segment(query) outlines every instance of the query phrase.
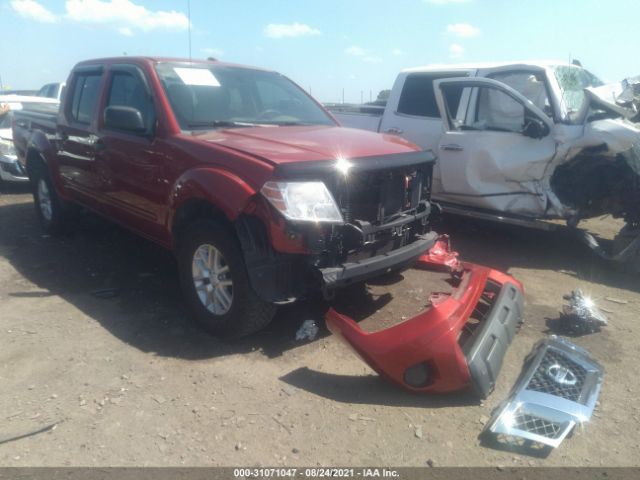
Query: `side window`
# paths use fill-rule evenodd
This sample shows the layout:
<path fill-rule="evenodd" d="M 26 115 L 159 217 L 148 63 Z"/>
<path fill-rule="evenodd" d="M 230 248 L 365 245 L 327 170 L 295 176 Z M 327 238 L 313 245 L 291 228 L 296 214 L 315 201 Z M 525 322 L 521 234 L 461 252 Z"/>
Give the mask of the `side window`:
<path fill-rule="evenodd" d="M 71 107 L 71 118 L 77 122 L 87 124 L 91 123 L 98 98 L 99 89 L 101 78 L 101 74 L 95 73 L 88 73 L 86 74 L 78 74 L 76 77 Z"/>
<path fill-rule="evenodd" d="M 123 71 L 116 71 L 112 75 L 106 106 L 123 106 L 135 108 L 140 111 L 146 128 L 150 130 L 155 119 L 153 103 L 141 79 L 131 73 Z"/>
<path fill-rule="evenodd" d="M 524 106 L 507 94 L 498 89 L 481 87 L 478 93 L 478 104 L 473 127 L 477 129 L 486 130 L 517 132 L 522 132 L 524 124 L 525 114 L 525 110 Z"/>
<path fill-rule="evenodd" d="M 452 119 L 453 129 L 459 130 L 499 131 L 521 133 L 524 127 L 525 119 L 525 106 L 501 90 L 491 87 L 466 87 L 462 90 L 470 90 L 464 93 L 469 95 L 475 108 L 470 108 L 463 118 L 456 117 L 455 111 L 448 107 L 449 115 Z M 443 85 L 444 92 L 452 86 Z"/>
<path fill-rule="evenodd" d="M 408 75 L 405 81 L 400 97 L 398 107 L 398 113 L 433 118 L 440 118 L 440 114 L 436 102 L 433 82 L 438 79 L 451 78 L 457 76 L 468 76 L 464 74 L 437 75 L 417 73 Z M 458 108 L 462 92 L 462 88 L 452 88 L 454 87 L 443 90 L 450 112 L 456 112 Z"/>
<path fill-rule="evenodd" d="M 521 94 L 549 116 L 553 117 L 553 112 L 550 101 L 544 75 L 538 72 L 525 72 L 520 71 L 516 72 L 502 72 L 488 76 L 490 78 L 502 82 L 509 86 Z"/>

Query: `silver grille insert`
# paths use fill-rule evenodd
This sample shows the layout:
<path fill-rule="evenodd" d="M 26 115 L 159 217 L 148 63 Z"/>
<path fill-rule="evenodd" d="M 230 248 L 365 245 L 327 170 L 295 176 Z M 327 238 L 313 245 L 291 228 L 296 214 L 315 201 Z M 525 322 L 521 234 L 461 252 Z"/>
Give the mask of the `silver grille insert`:
<path fill-rule="evenodd" d="M 562 431 L 562 425 L 536 416 L 531 415 L 520 410 L 514 418 L 513 428 L 524 431 L 530 432 L 534 434 L 543 436 L 552 439 L 556 439 Z"/>
<path fill-rule="evenodd" d="M 537 391 L 554 395 L 576 402 L 579 402 L 584 383 L 587 376 L 587 370 L 560 352 L 556 351 L 552 348 L 548 348 L 539 366 L 534 373 L 526 388 L 529 390 Z M 561 377 L 562 381 L 558 381 Z"/>
<path fill-rule="evenodd" d="M 511 392 L 510 397 L 496 409 L 485 430 L 497 435 L 528 440 L 556 448 L 577 424 L 581 424 L 589 420 L 598 397 L 603 377 L 603 369 L 586 351 L 566 340 L 553 336 L 538 343 L 526 361 L 523 373 Z"/>

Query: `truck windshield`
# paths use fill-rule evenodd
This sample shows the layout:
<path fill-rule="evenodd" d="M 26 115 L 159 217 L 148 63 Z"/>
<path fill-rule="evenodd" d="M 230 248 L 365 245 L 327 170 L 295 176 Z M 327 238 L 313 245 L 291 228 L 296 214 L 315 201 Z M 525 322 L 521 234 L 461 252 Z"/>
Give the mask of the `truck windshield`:
<path fill-rule="evenodd" d="M 158 63 L 156 69 L 175 116 L 183 130 L 261 126 L 312 125 L 336 125 L 327 113 L 303 91 L 287 78 L 277 73 L 233 66 Z"/>
<path fill-rule="evenodd" d="M 603 82 L 594 75 L 581 67 L 575 66 L 554 66 L 553 70 L 561 91 L 562 98 L 566 106 L 566 120 L 571 123 L 578 120 L 577 115 L 581 110 L 586 99 L 584 89 L 588 87 L 595 87 L 603 85 Z"/>

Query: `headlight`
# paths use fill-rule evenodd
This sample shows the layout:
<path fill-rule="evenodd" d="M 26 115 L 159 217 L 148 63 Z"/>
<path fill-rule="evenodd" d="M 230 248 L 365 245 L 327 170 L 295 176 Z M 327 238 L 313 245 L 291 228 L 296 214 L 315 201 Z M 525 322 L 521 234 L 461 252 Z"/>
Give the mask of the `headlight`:
<path fill-rule="evenodd" d="M 281 182 L 271 181 L 265 183 L 260 191 L 274 207 L 290 220 L 323 222 L 343 222 L 342 216 L 334 199 L 323 182 Z"/>
<path fill-rule="evenodd" d="M 0 139 L 0 154 L 7 156 L 14 156 L 16 155 L 16 151 L 13 142 L 8 140 Z"/>

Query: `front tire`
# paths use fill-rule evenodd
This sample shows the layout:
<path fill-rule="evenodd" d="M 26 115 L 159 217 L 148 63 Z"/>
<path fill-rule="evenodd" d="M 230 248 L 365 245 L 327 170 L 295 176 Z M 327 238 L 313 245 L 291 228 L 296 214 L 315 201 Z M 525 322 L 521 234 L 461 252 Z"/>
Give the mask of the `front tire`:
<path fill-rule="evenodd" d="M 259 298 L 250 285 L 243 256 L 232 233 L 222 225 L 206 221 L 199 221 L 191 226 L 181 235 L 178 254 L 178 262 L 180 278 L 186 301 L 199 324 L 214 335 L 228 337 L 239 337 L 253 333 L 265 327 L 272 319 L 276 309 L 274 305 Z"/>

